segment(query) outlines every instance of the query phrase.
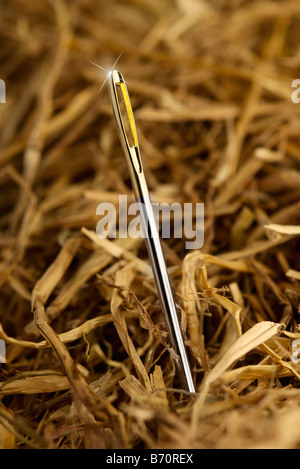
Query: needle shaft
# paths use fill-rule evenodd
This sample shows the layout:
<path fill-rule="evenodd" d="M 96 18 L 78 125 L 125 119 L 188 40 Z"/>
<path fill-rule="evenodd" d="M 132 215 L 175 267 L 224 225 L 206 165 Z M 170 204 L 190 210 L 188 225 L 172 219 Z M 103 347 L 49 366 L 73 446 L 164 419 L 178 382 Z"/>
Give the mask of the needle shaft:
<path fill-rule="evenodd" d="M 181 385 L 190 392 L 195 392 L 195 389 L 187 354 L 173 297 L 166 265 L 164 258 L 160 240 L 152 205 L 143 169 L 140 153 L 136 128 L 133 113 L 127 88 L 122 74 L 116 70 L 109 72 L 108 81 L 109 91 L 114 114 L 116 121 L 120 139 L 126 158 L 130 174 L 135 197 L 139 207 L 140 217 L 149 256 L 152 265 L 154 277 L 163 311 L 165 321 L 168 331 L 171 345 L 174 352 L 173 356 Z"/>

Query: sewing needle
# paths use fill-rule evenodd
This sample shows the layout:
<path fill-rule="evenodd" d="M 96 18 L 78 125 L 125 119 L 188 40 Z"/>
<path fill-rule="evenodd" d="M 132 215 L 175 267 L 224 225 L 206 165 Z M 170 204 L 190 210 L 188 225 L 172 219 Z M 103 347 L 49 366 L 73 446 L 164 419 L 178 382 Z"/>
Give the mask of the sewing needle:
<path fill-rule="evenodd" d="M 170 342 L 175 354 L 174 360 L 181 385 L 190 392 L 194 393 L 195 389 L 187 354 L 179 322 L 164 258 L 150 196 L 143 169 L 138 141 L 137 132 L 130 99 L 124 78 L 120 72 L 116 70 L 111 70 L 108 75 L 108 85 L 110 97 L 120 139 L 129 169 L 133 189 L 140 213 L 140 218 L 149 255 L 153 269 L 154 277 L 163 311 L 165 322 L 168 330 Z"/>

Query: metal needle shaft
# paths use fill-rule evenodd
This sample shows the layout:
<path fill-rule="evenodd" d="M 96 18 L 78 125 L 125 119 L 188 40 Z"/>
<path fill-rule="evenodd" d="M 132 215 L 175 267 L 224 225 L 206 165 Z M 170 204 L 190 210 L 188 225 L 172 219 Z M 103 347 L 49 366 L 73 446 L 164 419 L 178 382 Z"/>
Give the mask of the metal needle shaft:
<path fill-rule="evenodd" d="M 140 153 L 135 122 L 128 92 L 124 79 L 121 73 L 116 70 L 112 70 L 108 76 L 108 84 L 111 101 L 120 139 L 128 165 L 136 201 L 139 205 L 141 223 L 142 225 L 149 255 L 152 265 L 154 276 L 168 331 L 171 344 L 175 354 L 175 362 L 181 385 L 190 392 L 195 392 L 194 384 L 179 322 L 164 258 L 152 205 L 143 169 Z"/>

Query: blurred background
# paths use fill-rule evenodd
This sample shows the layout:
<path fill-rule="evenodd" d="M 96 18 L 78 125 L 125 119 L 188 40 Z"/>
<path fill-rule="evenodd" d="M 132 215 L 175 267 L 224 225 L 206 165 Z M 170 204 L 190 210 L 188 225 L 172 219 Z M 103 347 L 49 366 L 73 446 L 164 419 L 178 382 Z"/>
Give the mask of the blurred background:
<path fill-rule="evenodd" d="M 181 419 L 186 418 L 188 430 L 190 414 L 182 401 L 170 409 L 170 417 L 145 430 L 142 414 L 127 413 L 128 442 L 123 443 L 118 425 L 102 432 L 100 442 L 95 440 L 91 421 L 84 415 L 76 415 L 74 427 L 63 428 L 66 408 L 73 404 L 68 389 L 78 390 L 72 381 L 59 381 L 48 388 L 44 382 L 22 394 L 23 373 L 62 371 L 53 349 L 24 348 L 12 340 L 43 340 L 32 322 L 37 297 L 42 300 L 47 320 L 57 334 L 72 330 L 87 321 L 105 314 L 113 316 L 83 337 L 79 333 L 69 347 L 69 359 L 60 357 L 67 371 L 70 357 L 90 384 L 109 370 L 112 375 L 101 396 L 107 396 L 121 415 L 127 390 L 119 386 L 124 365 L 141 379 L 142 369 L 125 345 L 114 310 L 114 284 L 131 255 L 148 263 L 144 243 L 135 241 L 121 244 L 122 253 L 93 240 L 97 222 L 96 207 L 102 202 L 118 203 L 118 194 L 127 194 L 131 203 L 132 191 L 126 164 L 119 142 L 105 81 L 108 71 L 114 66 L 124 75 L 131 98 L 147 180 L 154 200 L 158 202 L 205 202 L 205 241 L 194 265 L 190 263 L 184 240 L 172 238 L 162 241 L 176 298 L 185 312 L 182 319 L 197 384 L 214 363 L 226 337 L 226 346 L 239 334 L 236 329 L 230 340 L 230 314 L 216 298 L 212 301 L 209 289 L 226 296 L 241 308 L 239 327 L 244 331 L 263 319 L 284 323 L 294 338 L 298 338 L 300 279 L 299 239 L 295 231 L 265 230 L 265 224 L 300 225 L 300 161 L 300 105 L 292 101 L 292 81 L 300 77 L 300 5 L 298 1 L 202 0 L 57 0 L 38 2 L 18 0 L 0 2 L 0 78 L 6 83 L 6 102 L 0 104 L 0 319 L 7 341 L 7 364 L 1 368 L 1 382 L 14 378 L 21 387 L 0 389 L 6 406 L 15 415 L 22 415 L 22 434 L 31 434 L 32 445 L 60 447 L 180 447 Z M 138 316 L 144 309 L 155 324 L 162 324 L 155 288 L 139 268 L 123 277 L 142 306 L 127 304 L 129 333 L 148 374 L 158 362 L 163 369 L 166 386 L 172 388 L 175 377 L 169 360 L 161 344 Z M 218 414 L 209 422 L 200 422 L 197 438 L 186 441 L 186 447 L 229 447 L 233 440 L 224 436 Z M 259 445 L 262 437 L 247 415 L 221 421 L 228 435 L 235 435 L 237 448 Z M 247 394 L 257 382 L 257 390 L 270 386 L 280 389 L 287 385 L 297 388 L 299 372 L 286 371 L 271 382 L 268 374 L 260 381 L 257 375 L 237 391 Z M 280 439 L 281 421 L 274 410 L 273 433 L 264 427 L 264 446 L 283 445 L 298 447 L 300 438 L 287 442 Z M 86 346 L 101 342 L 105 353 L 94 360 L 85 358 Z M 289 360 L 290 340 L 285 338 L 274 348 L 281 358 Z M 261 360 L 271 360 L 264 350 L 263 356 L 254 353 L 244 364 L 258 365 Z M 207 267 L 209 285 L 203 283 L 196 272 L 200 265 Z M 178 436 L 163 433 L 174 417 L 178 425 Z M 231 395 L 224 390 L 214 397 L 224 402 Z M 196 296 L 191 303 L 183 294 L 191 288 Z M 27 445 L 18 433 L 14 444 L 19 448 Z M 124 364 L 117 369 L 108 359 Z M 248 433 L 237 433 L 249 423 Z M 49 429 L 46 421 L 53 410 L 53 415 Z M 75 433 L 79 420 L 83 433 Z M 47 413 L 40 401 L 47 402 Z"/>

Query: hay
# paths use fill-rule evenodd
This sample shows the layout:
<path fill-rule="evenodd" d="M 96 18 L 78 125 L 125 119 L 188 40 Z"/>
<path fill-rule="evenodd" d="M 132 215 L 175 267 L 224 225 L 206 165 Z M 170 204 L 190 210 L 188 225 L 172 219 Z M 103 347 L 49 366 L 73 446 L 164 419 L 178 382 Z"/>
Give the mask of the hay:
<path fill-rule="evenodd" d="M 292 341 L 300 339 L 299 322 L 300 143 L 299 138 L 300 106 L 292 102 L 292 83 L 299 70 L 300 2 L 221 0 L 148 1 L 86 0 L 36 3 L 13 0 L 0 9 L 1 77 L 6 82 L 7 103 L 1 104 L 0 201 L 0 338 L 6 342 L 6 363 L 0 367 L 0 446 L 4 448 L 153 448 L 300 448 L 300 365 L 292 360 Z M 180 390 L 143 239 L 101 239 L 96 236 L 97 204 L 108 201 L 117 205 L 119 194 L 126 194 L 132 202 L 132 190 L 105 85 L 105 75 L 91 61 L 109 69 L 121 52 L 118 67 L 127 80 L 136 120 L 144 165 L 153 199 L 158 202 L 205 202 L 205 243 L 200 250 L 186 251 L 184 239 L 164 239 L 163 245 L 197 388 L 196 396 Z"/>

